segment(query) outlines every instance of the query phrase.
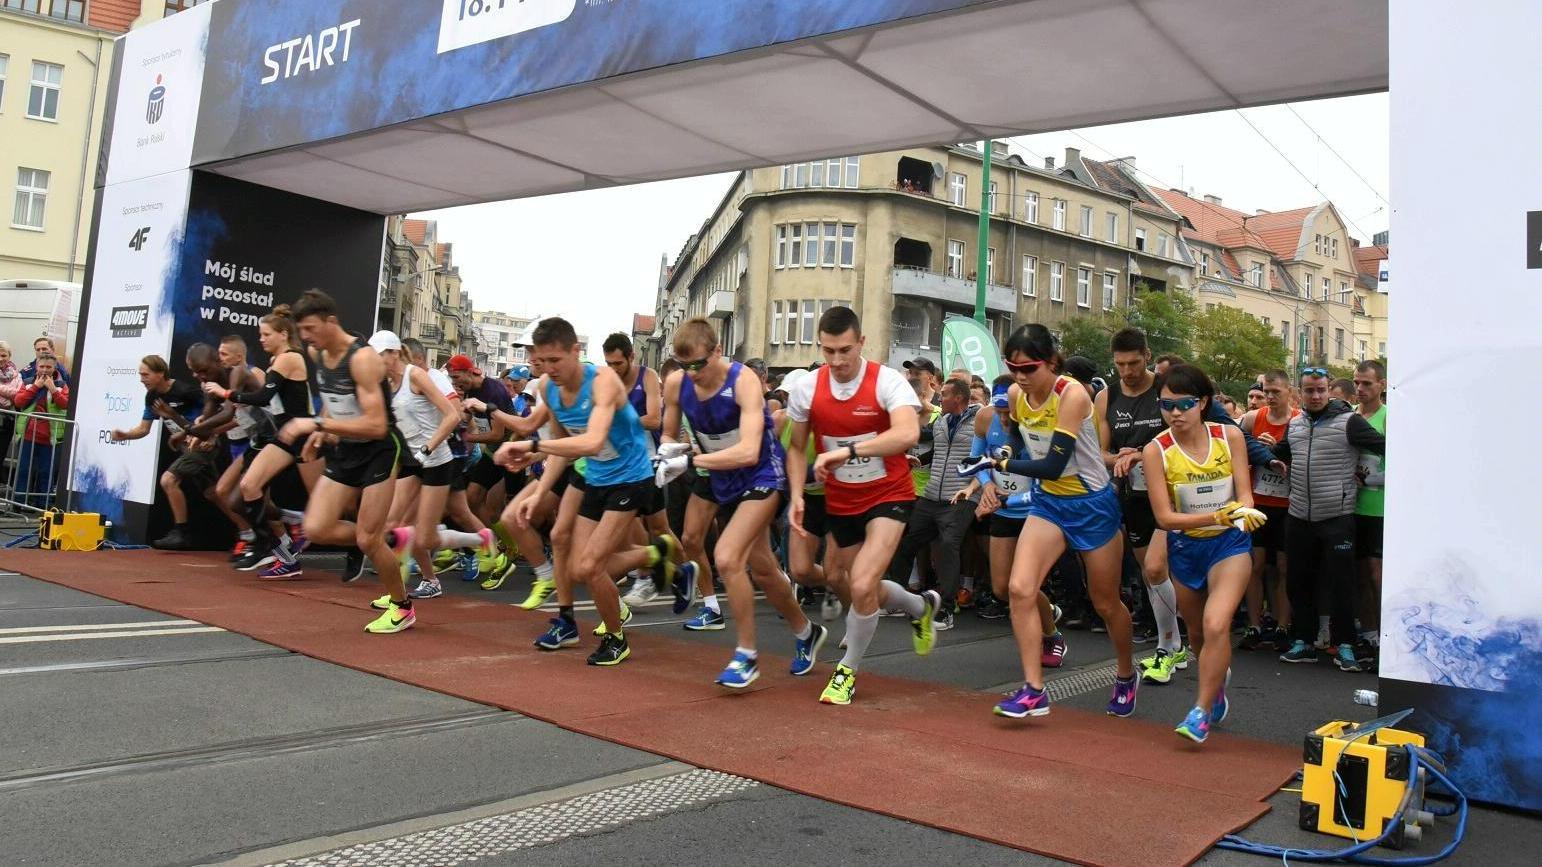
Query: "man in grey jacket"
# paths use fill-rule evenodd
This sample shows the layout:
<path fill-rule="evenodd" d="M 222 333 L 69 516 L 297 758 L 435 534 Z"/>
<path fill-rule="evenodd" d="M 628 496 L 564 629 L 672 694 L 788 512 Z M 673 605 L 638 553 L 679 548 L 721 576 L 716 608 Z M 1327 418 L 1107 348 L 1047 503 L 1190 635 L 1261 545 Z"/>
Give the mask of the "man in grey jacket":
<path fill-rule="evenodd" d="M 937 568 L 941 605 L 935 616 L 937 630 L 951 629 L 957 600 L 963 540 L 974 519 L 975 503 L 961 497 L 970 480 L 959 475 L 956 468 L 970 457 L 977 407 L 970 406 L 969 381 L 953 379 L 942 387 L 941 412 L 933 424 L 930 476 L 915 505 L 889 568 L 890 579 L 904 585 L 918 554 L 924 555 L 934 540 L 939 541 Z"/>
<path fill-rule="evenodd" d="M 1384 455 L 1386 438 L 1344 401 L 1330 397 L 1330 372 L 1320 367 L 1303 368 L 1299 380 L 1303 413 L 1290 420 L 1284 440 L 1273 447 L 1279 462 L 1288 465 L 1290 496 L 1286 531 L 1287 585 L 1292 611 L 1292 647 L 1279 658 L 1286 663 L 1317 662 L 1318 656 L 1312 644 L 1318 630 L 1317 581 L 1325 581 L 1330 601 L 1330 639 L 1335 648 L 1334 662 L 1344 671 L 1361 671 L 1354 648 L 1355 538 L 1355 510 L 1360 486 L 1356 474 L 1361 452 Z"/>

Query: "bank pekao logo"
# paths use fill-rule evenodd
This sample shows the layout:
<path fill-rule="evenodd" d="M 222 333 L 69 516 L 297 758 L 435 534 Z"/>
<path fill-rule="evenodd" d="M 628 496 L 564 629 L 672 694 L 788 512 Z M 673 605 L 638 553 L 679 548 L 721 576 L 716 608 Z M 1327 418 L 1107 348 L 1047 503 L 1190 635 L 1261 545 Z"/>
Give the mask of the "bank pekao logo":
<path fill-rule="evenodd" d="M 116 307 L 112 310 L 110 327 L 112 338 L 136 338 L 141 336 L 147 324 L 148 318 L 148 305 Z"/>
<path fill-rule="evenodd" d="M 146 112 L 146 119 L 149 124 L 154 125 L 160 121 L 164 112 L 166 87 L 162 84 L 163 75 L 157 74 L 154 85 L 149 93 Z"/>

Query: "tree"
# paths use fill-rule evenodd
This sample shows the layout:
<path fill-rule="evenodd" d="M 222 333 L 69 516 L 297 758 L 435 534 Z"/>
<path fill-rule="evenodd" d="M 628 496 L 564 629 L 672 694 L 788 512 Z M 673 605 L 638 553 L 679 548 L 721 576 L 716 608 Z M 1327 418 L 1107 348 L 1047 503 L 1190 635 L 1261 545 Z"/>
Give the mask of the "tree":
<path fill-rule="evenodd" d="M 1198 306 L 1185 292 L 1176 289 L 1166 292 L 1150 291 L 1148 284 L 1137 282 L 1133 304 L 1124 314 L 1127 325 L 1141 329 L 1146 335 L 1148 344 L 1153 355 L 1174 354 L 1187 359 L 1195 357 L 1191 345 Z"/>
<path fill-rule="evenodd" d="M 1111 316 L 1072 316 L 1063 325 L 1060 340 L 1062 355 L 1067 358 L 1078 355 L 1085 357 L 1092 361 L 1100 374 L 1107 375 L 1112 369 L 1112 352 L 1110 347 L 1111 335 L 1123 324 Z"/>
<path fill-rule="evenodd" d="M 1222 391 L 1239 399 L 1262 372 L 1284 367 L 1287 362 L 1287 350 L 1269 328 L 1242 310 L 1218 304 L 1194 319 L 1193 358 L 1211 377 Z"/>

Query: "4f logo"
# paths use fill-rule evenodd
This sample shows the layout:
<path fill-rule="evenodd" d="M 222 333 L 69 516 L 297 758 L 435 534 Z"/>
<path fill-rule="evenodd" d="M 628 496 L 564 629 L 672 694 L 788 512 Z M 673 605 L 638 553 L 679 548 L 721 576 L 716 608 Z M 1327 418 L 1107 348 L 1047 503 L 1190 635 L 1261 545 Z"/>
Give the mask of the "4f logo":
<path fill-rule="evenodd" d="M 163 115 L 165 104 L 165 97 L 166 89 L 162 84 L 162 75 L 156 75 L 155 84 L 149 93 L 146 111 L 146 119 L 149 124 L 153 125 L 159 122 Z"/>
<path fill-rule="evenodd" d="M 129 243 L 129 247 L 137 252 L 141 250 L 148 239 L 151 231 L 151 227 L 144 227 L 137 230 L 133 235 Z"/>

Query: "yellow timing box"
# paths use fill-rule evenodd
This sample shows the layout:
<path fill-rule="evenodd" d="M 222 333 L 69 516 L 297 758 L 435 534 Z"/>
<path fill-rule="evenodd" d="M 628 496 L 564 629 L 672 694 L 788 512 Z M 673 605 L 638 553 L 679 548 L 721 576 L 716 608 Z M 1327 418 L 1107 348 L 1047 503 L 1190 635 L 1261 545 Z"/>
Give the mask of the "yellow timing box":
<path fill-rule="evenodd" d="M 1405 745 L 1425 746 L 1425 738 L 1420 734 L 1389 728 L 1380 728 L 1357 736 L 1356 723 L 1337 721 L 1326 724 L 1306 736 L 1299 822 L 1300 828 L 1362 841 L 1380 837 L 1387 824 L 1397 816 L 1412 768 Z M 1403 848 L 1406 827 L 1400 821 L 1383 845 L 1395 849 Z M 1424 810 L 1423 781 L 1416 781 L 1417 790 L 1408 810 Z M 1335 772 L 1344 785 L 1340 794 Z"/>
<path fill-rule="evenodd" d="M 92 551 L 101 548 L 105 540 L 107 523 L 103 516 L 97 513 L 68 513 L 53 508 L 42 515 L 39 526 L 39 547 L 48 550 L 65 550 Z"/>

